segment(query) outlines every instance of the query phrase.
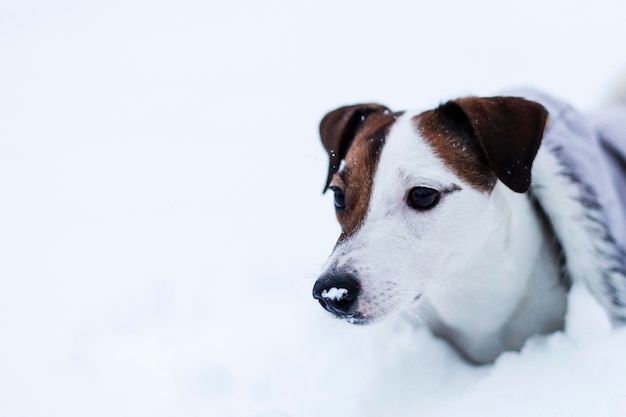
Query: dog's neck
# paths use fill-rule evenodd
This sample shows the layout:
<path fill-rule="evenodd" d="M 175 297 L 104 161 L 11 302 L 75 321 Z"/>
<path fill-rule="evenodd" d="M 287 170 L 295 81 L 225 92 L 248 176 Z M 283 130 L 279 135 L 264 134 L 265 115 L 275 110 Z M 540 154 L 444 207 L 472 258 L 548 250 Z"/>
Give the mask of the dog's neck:
<path fill-rule="evenodd" d="M 428 285 L 419 313 L 434 332 L 448 338 L 475 362 L 491 362 L 503 350 L 518 349 L 531 334 L 552 332 L 562 328 L 566 306 L 566 290 L 561 282 L 557 243 L 541 213 L 528 195 L 514 193 L 499 182 L 492 191 L 489 207 L 475 223 L 466 227 L 454 244 L 459 250 L 452 250 L 449 261 L 441 266 L 442 273 Z"/>

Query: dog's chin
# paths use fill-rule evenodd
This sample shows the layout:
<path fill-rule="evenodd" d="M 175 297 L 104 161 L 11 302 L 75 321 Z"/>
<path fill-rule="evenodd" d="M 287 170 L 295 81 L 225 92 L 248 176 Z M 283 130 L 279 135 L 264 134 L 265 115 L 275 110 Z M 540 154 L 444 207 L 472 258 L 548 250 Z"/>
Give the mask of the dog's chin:
<path fill-rule="evenodd" d="M 342 316 L 336 316 L 336 317 L 346 321 L 351 324 L 358 325 L 368 325 L 379 322 L 384 320 L 388 316 L 385 314 L 377 315 L 373 315 L 365 314 L 357 311 L 350 314 Z"/>
<path fill-rule="evenodd" d="M 358 325 L 368 325 L 386 320 L 388 318 L 403 314 L 408 310 L 416 309 L 414 308 L 422 303 L 422 293 L 412 299 L 404 309 L 397 310 L 392 308 L 383 310 L 377 314 L 374 315 L 370 314 L 366 314 L 359 311 L 355 311 L 346 315 L 335 315 L 336 318 L 344 320 L 351 324 Z"/>
<path fill-rule="evenodd" d="M 340 318 L 342 318 L 348 322 L 348 323 L 356 325 L 367 325 L 372 323 L 375 319 L 374 317 L 370 317 L 357 313 L 349 315 Z"/>

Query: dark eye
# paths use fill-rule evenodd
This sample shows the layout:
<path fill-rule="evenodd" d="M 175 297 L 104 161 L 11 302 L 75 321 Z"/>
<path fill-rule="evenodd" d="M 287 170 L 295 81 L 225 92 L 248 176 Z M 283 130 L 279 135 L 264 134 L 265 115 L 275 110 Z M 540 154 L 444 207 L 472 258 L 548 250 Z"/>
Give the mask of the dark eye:
<path fill-rule="evenodd" d="M 432 208 L 439 202 L 440 198 L 440 194 L 437 190 L 425 187 L 414 187 L 409 191 L 408 198 L 408 204 L 413 208 L 420 210 L 427 210 Z"/>
<path fill-rule="evenodd" d="M 334 194 L 334 204 L 336 209 L 338 210 L 342 210 L 346 208 L 345 197 L 344 191 L 339 188 L 340 187 L 332 186 L 334 187 L 330 187 Z"/>

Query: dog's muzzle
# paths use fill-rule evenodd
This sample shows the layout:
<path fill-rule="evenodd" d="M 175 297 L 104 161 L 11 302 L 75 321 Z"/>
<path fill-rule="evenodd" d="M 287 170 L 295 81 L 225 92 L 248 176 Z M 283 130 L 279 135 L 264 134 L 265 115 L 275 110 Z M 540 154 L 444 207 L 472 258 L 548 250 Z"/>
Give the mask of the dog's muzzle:
<path fill-rule="evenodd" d="M 320 304 L 323 308 L 341 318 L 354 319 L 358 319 L 357 314 L 354 312 L 357 299 L 360 293 L 360 286 L 358 281 L 353 275 L 342 273 L 340 274 L 330 274 L 322 275 L 316 282 L 313 288 L 313 297 L 318 300 Z"/>

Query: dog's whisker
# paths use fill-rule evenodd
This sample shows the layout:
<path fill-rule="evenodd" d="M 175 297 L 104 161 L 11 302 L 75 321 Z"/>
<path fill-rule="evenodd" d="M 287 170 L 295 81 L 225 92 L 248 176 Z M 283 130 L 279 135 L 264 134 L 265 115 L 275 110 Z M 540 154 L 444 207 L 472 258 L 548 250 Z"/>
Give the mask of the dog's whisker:
<path fill-rule="evenodd" d="M 420 313 L 415 313 L 421 315 L 425 317 L 429 317 L 432 320 L 436 320 L 436 321 L 440 320 L 440 316 L 438 312 L 430 306 L 427 305 L 423 303 L 422 303 L 418 306 L 419 312 Z"/>
<path fill-rule="evenodd" d="M 423 318 L 419 315 L 414 312 L 410 311 L 402 311 L 402 316 L 412 324 L 417 326 L 421 326 L 426 324 Z"/>

